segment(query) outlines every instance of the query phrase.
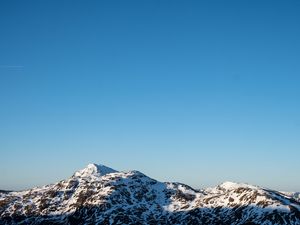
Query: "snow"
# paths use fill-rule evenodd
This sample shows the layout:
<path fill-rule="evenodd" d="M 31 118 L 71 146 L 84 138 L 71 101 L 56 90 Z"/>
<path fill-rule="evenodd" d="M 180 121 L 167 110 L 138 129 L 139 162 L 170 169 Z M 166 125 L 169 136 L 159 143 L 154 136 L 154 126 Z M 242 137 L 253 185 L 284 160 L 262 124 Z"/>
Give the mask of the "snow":
<path fill-rule="evenodd" d="M 82 177 L 99 176 L 103 176 L 107 174 L 118 172 L 118 171 L 115 170 L 106 166 L 99 164 L 88 164 L 87 167 L 79 171 L 75 172 L 74 176 L 78 177 Z"/>
<path fill-rule="evenodd" d="M 219 187 L 224 189 L 227 190 L 231 190 L 241 188 L 257 189 L 259 188 L 256 186 L 251 185 L 243 183 L 238 183 L 227 181 L 219 185 Z"/>

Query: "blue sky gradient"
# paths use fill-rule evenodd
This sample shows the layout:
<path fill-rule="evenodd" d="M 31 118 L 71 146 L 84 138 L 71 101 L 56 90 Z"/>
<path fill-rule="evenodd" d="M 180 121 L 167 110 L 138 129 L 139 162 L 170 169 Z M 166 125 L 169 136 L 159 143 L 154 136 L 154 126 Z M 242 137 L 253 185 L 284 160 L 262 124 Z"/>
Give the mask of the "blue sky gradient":
<path fill-rule="evenodd" d="M 197 188 L 215 185 L 226 180 L 251 183 L 281 190 L 300 191 L 300 20 L 300 1 L 131 1 L 1 1 L 0 10 L 0 189 L 21 189 L 57 181 L 70 176 L 75 171 L 91 163 L 101 163 L 119 170 L 137 169 L 156 179 L 183 182 Z"/>

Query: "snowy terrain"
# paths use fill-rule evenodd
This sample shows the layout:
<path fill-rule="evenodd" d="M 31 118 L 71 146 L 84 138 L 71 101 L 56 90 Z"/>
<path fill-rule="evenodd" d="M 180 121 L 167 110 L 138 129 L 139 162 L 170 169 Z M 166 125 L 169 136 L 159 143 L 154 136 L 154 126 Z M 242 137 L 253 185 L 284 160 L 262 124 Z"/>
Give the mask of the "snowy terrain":
<path fill-rule="evenodd" d="M 72 177 L 54 184 L 19 192 L 10 192 L 0 191 L 0 224 L 265 224 L 300 224 L 300 210 L 299 193 L 280 192 L 251 185 L 226 182 L 216 187 L 203 190 L 196 190 L 184 184 L 168 182 L 159 182 L 137 171 L 119 172 L 102 165 L 90 164 L 85 168 L 74 173 Z"/>

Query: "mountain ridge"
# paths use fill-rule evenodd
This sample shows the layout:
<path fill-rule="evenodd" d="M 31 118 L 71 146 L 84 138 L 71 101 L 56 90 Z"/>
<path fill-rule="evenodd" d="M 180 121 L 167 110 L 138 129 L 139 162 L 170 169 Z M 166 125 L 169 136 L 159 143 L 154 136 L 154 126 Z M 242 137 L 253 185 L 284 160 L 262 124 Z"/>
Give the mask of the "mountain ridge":
<path fill-rule="evenodd" d="M 103 165 L 90 164 L 84 169 L 77 171 L 69 178 L 56 183 L 18 192 L 0 192 L 0 224 L 109 224 L 242 224 L 300 224 L 300 206 L 299 197 L 296 193 L 280 192 L 243 183 L 225 182 L 214 187 L 201 190 L 194 189 L 187 185 L 176 182 L 160 182 L 147 176 L 139 171 L 134 170 L 125 172 L 112 169 Z"/>

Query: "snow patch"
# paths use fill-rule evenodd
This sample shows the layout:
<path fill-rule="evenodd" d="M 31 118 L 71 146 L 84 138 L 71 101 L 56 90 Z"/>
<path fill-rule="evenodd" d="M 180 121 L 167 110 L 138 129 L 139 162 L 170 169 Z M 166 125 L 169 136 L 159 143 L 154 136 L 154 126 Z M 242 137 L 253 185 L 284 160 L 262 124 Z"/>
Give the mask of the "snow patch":
<path fill-rule="evenodd" d="M 115 170 L 106 166 L 99 164 L 87 164 L 89 165 L 85 168 L 76 172 L 75 172 L 74 176 L 78 177 L 82 177 L 99 176 L 103 176 L 112 173 L 119 172 Z"/>
<path fill-rule="evenodd" d="M 226 190 L 231 190 L 241 188 L 246 188 L 253 189 L 257 190 L 258 188 L 259 187 L 243 183 L 238 183 L 227 181 L 219 185 L 218 186 L 218 187 Z"/>

